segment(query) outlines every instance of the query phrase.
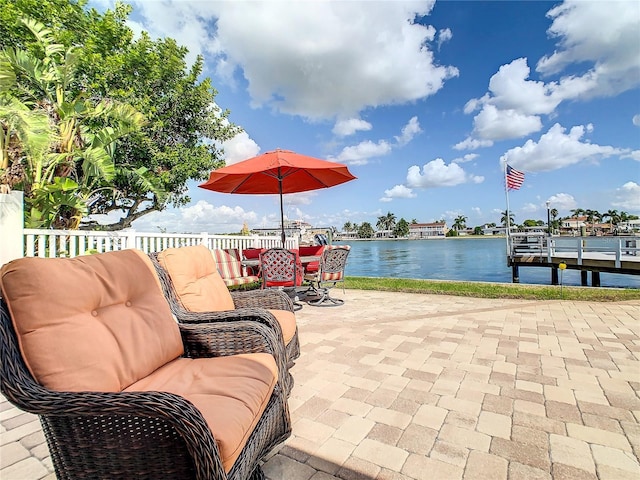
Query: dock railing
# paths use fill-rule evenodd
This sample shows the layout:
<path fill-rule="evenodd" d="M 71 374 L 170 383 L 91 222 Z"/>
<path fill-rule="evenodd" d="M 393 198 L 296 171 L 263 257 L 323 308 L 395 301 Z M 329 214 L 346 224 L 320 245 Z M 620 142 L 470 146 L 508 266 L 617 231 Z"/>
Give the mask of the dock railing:
<path fill-rule="evenodd" d="M 169 248 L 202 244 L 211 249 L 223 249 L 236 248 L 242 250 L 249 248 L 268 248 L 281 246 L 281 239 L 277 236 L 258 236 L 224 235 L 203 233 L 195 234 L 160 233 L 138 232 L 134 230 L 122 231 L 92 231 L 70 230 L 24 229 L 24 257 L 74 257 L 80 255 L 105 252 L 132 248 L 136 248 L 148 253 L 160 251 Z M 294 249 L 298 248 L 298 239 L 290 236 L 286 241 L 285 248 Z"/>
<path fill-rule="evenodd" d="M 510 254 L 512 258 L 519 257 L 539 257 L 541 261 L 551 263 L 553 258 L 565 256 L 569 258 L 577 258 L 577 265 L 582 265 L 585 258 L 614 259 L 616 269 L 621 267 L 621 261 L 626 257 L 638 257 L 640 237 L 574 237 L 552 236 L 542 233 L 530 234 L 521 234 L 515 233 L 510 236 Z"/>

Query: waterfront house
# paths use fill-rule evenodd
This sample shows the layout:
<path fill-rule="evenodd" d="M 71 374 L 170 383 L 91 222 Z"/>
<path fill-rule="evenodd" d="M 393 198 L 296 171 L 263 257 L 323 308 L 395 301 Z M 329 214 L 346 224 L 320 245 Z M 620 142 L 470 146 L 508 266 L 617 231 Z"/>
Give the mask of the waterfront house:
<path fill-rule="evenodd" d="M 586 231 L 587 223 L 587 216 L 581 216 L 579 217 L 574 217 L 563 219 L 561 222 L 560 229 L 561 233 L 570 234 L 574 235 L 579 234 L 584 228 Z"/>
<path fill-rule="evenodd" d="M 444 237 L 449 229 L 447 227 L 446 222 L 421 223 L 409 224 L 409 238 L 413 239 L 426 238 Z"/>

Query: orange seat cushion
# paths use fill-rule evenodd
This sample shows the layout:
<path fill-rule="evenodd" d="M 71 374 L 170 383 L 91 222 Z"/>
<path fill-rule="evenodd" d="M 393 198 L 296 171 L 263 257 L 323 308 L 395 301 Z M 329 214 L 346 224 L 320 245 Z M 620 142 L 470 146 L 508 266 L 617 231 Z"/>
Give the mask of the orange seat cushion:
<path fill-rule="evenodd" d="M 272 356 L 264 353 L 257 353 L 224 357 L 192 359 L 182 358 L 173 361 L 147 377 L 129 387 L 125 391 L 160 391 L 173 393 L 188 399 L 201 412 L 218 444 L 225 470 L 229 472 L 245 445 L 267 405 L 278 377 L 276 364 Z"/>
<path fill-rule="evenodd" d="M 160 264 L 170 276 L 176 293 L 184 308 L 193 312 L 203 312 L 233 310 L 235 306 L 230 293 L 224 281 L 218 272 L 215 262 L 209 249 L 202 245 L 176 248 L 169 248 L 159 253 L 157 258 Z"/>
<path fill-rule="evenodd" d="M 285 345 L 289 344 L 289 343 L 293 338 L 296 332 L 296 320 L 294 312 L 289 311 L 285 310 L 269 310 L 274 316 L 278 322 L 281 327 L 282 332 Z"/>
<path fill-rule="evenodd" d="M 138 250 L 125 250 L 71 258 L 22 258 L 4 265 L 0 271 L 2 291 L 13 321 L 23 358 L 34 378 L 46 388 L 61 391 L 120 391 L 181 355 L 183 347 L 178 327 L 172 316 L 149 258 Z"/>

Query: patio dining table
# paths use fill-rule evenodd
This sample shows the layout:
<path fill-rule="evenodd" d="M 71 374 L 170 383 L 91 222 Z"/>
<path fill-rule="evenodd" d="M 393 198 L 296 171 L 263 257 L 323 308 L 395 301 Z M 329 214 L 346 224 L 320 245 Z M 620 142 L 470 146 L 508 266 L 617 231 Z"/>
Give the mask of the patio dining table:
<path fill-rule="evenodd" d="M 321 259 L 321 255 L 314 255 L 310 256 L 300 256 L 300 260 L 306 274 L 306 268 L 310 263 L 319 261 Z M 260 266 L 260 260 L 257 258 L 252 258 L 250 259 L 245 259 L 241 260 L 241 264 L 243 267 L 254 268 Z"/>

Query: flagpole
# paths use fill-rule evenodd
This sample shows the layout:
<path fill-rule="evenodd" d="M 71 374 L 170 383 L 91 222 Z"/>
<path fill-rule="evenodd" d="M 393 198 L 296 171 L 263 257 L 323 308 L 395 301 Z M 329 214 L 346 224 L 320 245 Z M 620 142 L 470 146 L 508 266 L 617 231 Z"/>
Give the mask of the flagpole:
<path fill-rule="evenodd" d="M 504 165 L 504 183 L 506 199 L 506 236 L 505 234 L 506 242 L 506 251 L 508 258 L 511 254 L 510 249 L 510 214 L 509 195 L 508 193 L 509 191 L 507 179 L 507 164 L 505 160 Z"/>

